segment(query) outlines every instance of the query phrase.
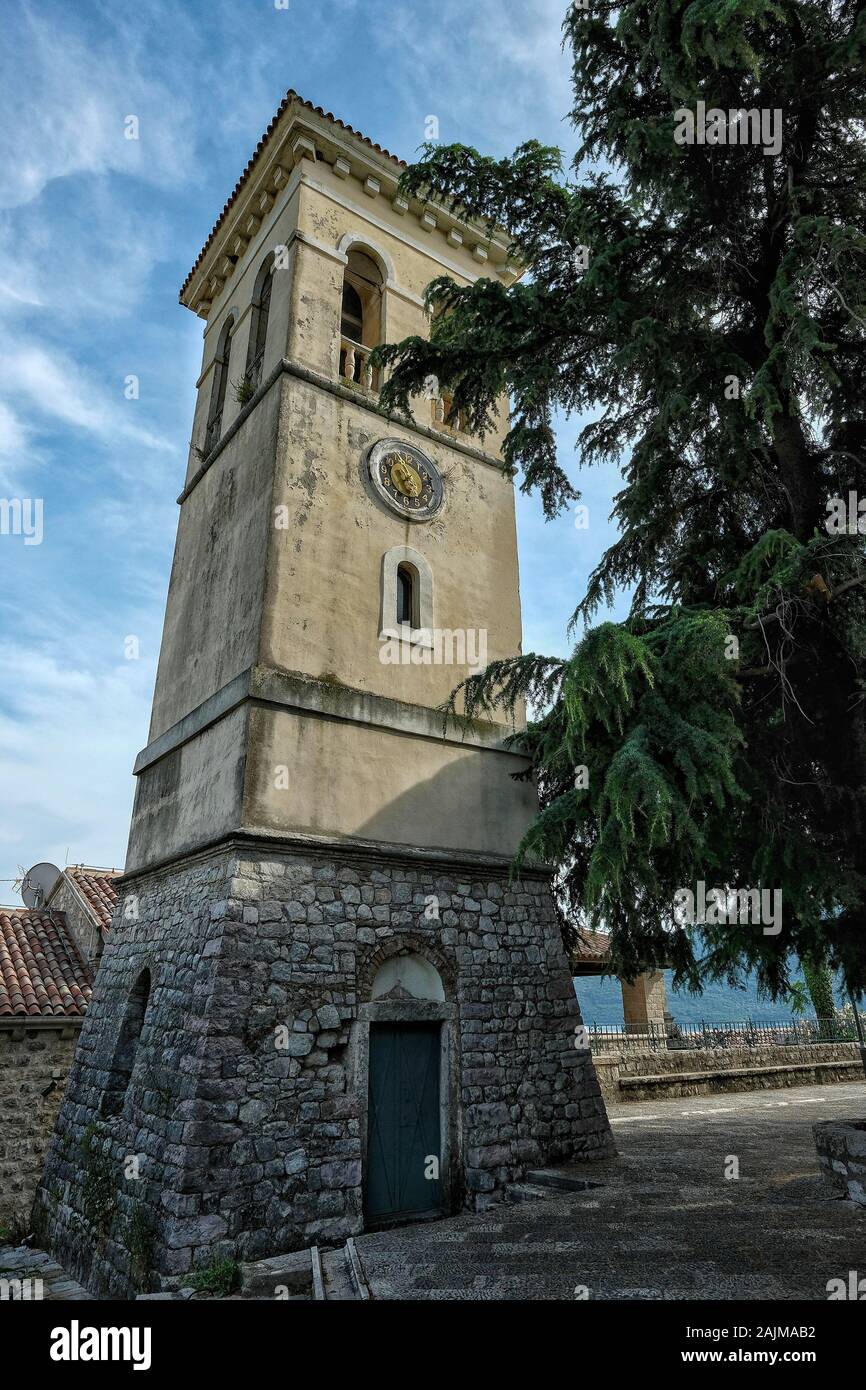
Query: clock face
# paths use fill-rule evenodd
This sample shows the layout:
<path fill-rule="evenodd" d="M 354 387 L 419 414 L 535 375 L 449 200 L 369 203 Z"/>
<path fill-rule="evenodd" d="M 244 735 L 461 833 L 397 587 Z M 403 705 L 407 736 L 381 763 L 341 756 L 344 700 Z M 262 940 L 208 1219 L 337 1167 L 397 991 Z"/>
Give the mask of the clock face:
<path fill-rule="evenodd" d="M 436 464 L 418 448 L 395 439 L 384 439 L 374 445 L 369 454 L 368 464 L 371 481 L 378 495 L 391 510 L 411 521 L 425 521 L 431 519 L 441 508 L 443 501 L 442 479 Z"/>

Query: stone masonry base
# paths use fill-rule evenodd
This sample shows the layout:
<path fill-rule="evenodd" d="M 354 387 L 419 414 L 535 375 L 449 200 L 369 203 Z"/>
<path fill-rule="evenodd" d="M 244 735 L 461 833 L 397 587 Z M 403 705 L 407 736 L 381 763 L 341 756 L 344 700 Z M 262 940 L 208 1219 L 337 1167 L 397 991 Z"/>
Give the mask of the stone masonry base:
<path fill-rule="evenodd" d="M 169 1285 L 218 1258 L 257 1259 L 314 1244 L 335 1244 L 364 1229 L 368 1038 L 371 1021 L 432 1018 L 442 1023 L 445 1060 L 442 1120 L 443 1187 L 447 1210 L 490 1203 L 529 1167 L 613 1152 L 611 1134 L 590 1055 L 574 1046 L 579 1011 L 552 906 L 548 876 L 540 874 L 510 885 L 502 866 L 448 864 L 416 856 L 237 842 L 121 883 L 122 900 L 104 954 L 34 1209 L 35 1226 L 62 1264 L 94 1292 L 124 1296 Z M 371 997 L 376 973 L 391 955 L 421 955 L 438 970 L 445 1001 Z M 134 999 L 147 1001 L 142 1023 L 135 1024 Z"/>

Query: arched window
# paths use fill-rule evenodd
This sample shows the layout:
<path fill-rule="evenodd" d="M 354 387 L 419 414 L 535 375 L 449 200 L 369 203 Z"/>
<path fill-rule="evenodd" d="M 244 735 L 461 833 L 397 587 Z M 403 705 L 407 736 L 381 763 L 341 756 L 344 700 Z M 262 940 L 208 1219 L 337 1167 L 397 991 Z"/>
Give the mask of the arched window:
<path fill-rule="evenodd" d="M 218 342 L 214 365 L 210 407 L 208 415 L 205 446 L 204 451 L 206 455 L 214 448 L 220 437 L 222 428 L 222 418 L 229 373 L 229 362 L 233 319 L 228 319 L 222 328 Z"/>
<path fill-rule="evenodd" d="M 416 589 L 417 585 L 417 574 L 410 565 L 404 562 L 399 564 L 397 568 L 397 605 L 396 620 L 399 625 L 407 624 L 414 627 L 418 627 L 417 616 Z"/>
<path fill-rule="evenodd" d="M 150 971 L 145 969 L 140 974 L 128 998 L 102 1100 L 102 1112 L 106 1117 L 120 1114 L 133 1072 L 136 1055 L 150 995 L 151 985 Z"/>
<path fill-rule="evenodd" d="M 254 391 L 261 383 L 267 336 L 267 331 L 272 289 L 274 255 L 272 251 L 260 268 L 254 292 L 245 378 Z"/>
<path fill-rule="evenodd" d="M 382 560 L 380 621 L 379 640 L 386 643 L 409 641 L 414 645 L 432 649 L 434 645 L 434 609 L 433 576 L 429 563 L 419 551 L 410 546 L 394 546 L 384 554 Z"/>
<path fill-rule="evenodd" d="M 369 351 L 381 341 L 382 274 L 374 259 L 360 248 L 349 249 L 342 290 L 340 364 L 340 376 L 347 380 L 356 382 L 371 390 L 378 389 L 377 375 L 369 365 Z"/>

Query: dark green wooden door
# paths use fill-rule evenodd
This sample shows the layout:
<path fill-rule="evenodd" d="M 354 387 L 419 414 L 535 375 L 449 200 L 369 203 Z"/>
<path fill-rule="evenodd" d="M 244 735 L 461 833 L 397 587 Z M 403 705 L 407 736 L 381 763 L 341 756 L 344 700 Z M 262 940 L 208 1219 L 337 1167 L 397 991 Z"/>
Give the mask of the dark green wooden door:
<path fill-rule="evenodd" d="M 369 1121 L 366 1193 L 367 1219 L 381 1221 L 441 1213 L 441 1182 L 437 1171 L 440 1158 L 440 1025 L 376 1024 L 370 1030 L 369 1087 Z"/>

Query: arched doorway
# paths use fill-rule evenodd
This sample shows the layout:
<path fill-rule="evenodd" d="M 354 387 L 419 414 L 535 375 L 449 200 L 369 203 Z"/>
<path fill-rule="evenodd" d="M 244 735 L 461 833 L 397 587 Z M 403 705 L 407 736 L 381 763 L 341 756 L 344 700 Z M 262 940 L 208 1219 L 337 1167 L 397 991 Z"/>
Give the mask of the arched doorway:
<path fill-rule="evenodd" d="M 440 1217 L 448 1207 L 449 1102 L 448 1023 L 452 1013 L 438 969 L 430 960 L 418 953 L 406 951 L 388 957 L 379 967 L 370 987 L 370 1002 L 366 1006 L 366 1092 L 367 1110 L 364 1197 L 365 1222 L 377 1226 Z"/>

